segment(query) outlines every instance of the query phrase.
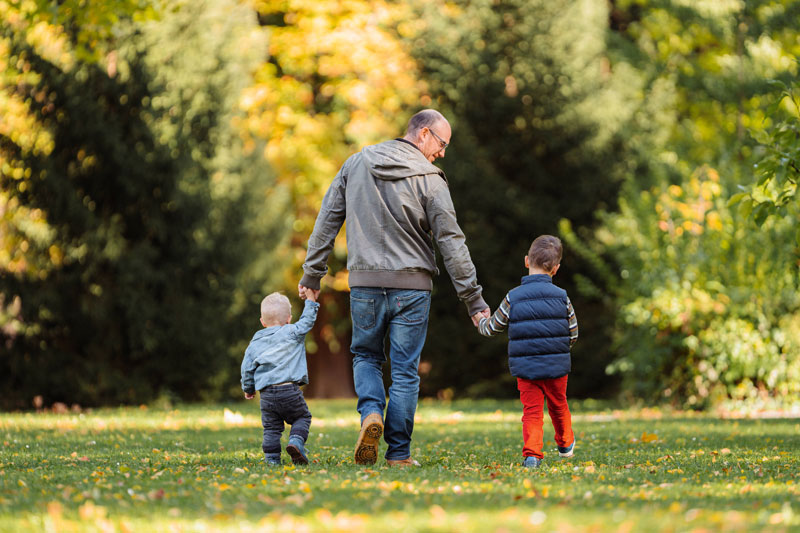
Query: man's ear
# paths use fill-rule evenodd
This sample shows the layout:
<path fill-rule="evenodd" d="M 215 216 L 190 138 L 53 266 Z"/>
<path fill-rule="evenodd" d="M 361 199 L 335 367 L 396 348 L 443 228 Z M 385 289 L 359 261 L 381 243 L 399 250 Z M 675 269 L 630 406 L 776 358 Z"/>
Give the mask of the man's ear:
<path fill-rule="evenodd" d="M 554 277 L 560 267 L 560 263 L 554 267 L 550 273 L 550 277 Z"/>
<path fill-rule="evenodd" d="M 529 258 L 527 254 L 524 258 L 524 263 L 526 268 L 530 268 Z"/>

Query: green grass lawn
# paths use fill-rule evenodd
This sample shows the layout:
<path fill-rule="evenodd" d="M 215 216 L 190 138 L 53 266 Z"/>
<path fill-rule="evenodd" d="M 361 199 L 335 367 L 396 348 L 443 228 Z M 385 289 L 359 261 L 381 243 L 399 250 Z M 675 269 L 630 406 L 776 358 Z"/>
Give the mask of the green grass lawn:
<path fill-rule="evenodd" d="M 0 414 L 0 531 L 427 531 L 783 531 L 800 530 L 800 419 L 726 419 L 696 413 L 602 409 L 592 402 L 572 402 L 573 424 L 578 439 L 573 459 L 558 459 L 549 418 L 545 418 L 546 459 L 540 469 L 529 472 L 519 466 L 521 443 L 520 407 L 517 401 L 421 402 L 411 452 L 423 465 L 413 469 L 390 469 L 381 458 L 374 467 L 355 467 L 351 458 L 358 427 L 354 400 L 309 401 L 314 418 L 308 445 L 311 466 L 268 467 L 262 462 L 260 421 L 257 402 L 225 406 L 185 406 L 172 410 L 127 408 L 102 410 L 81 414 Z"/>

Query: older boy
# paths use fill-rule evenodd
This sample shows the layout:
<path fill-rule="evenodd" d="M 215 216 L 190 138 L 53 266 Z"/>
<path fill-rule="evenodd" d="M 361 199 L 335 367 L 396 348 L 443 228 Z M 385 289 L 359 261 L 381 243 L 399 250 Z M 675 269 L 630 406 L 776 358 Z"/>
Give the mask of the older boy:
<path fill-rule="evenodd" d="M 543 459 L 542 446 L 543 407 L 545 399 L 555 432 L 555 440 L 561 457 L 573 456 L 575 440 L 571 425 L 571 416 L 566 398 L 567 376 L 571 368 L 570 348 L 578 338 L 577 320 L 566 291 L 552 284 L 552 278 L 559 269 L 562 255 L 561 241 L 555 236 L 543 235 L 534 240 L 524 260 L 529 275 L 523 277 L 521 285 L 509 291 L 497 311 L 488 319 L 482 319 L 478 325 L 481 335 L 494 336 L 508 328 L 509 345 L 508 350 L 510 372 L 517 378 L 523 410 L 523 466 L 536 469 Z"/>
<path fill-rule="evenodd" d="M 242 388 L 247 399 L 254 399 L 256 389 L 260 391 L 260 402 L 263 430 L 262 448 L 268 465 L 281 465 L 280 439 L 284 429 L 284 422 L 291 425 L 290 435 L 286 450 L 295 464 L 309 464 L 304 448 L 309 432 L 311 416 L 299 385 L 308 384 L 308 378 L 305 347 L 305 336 L 313 327 L 319 307 L 314 292 L 308 290 L 302 315 L 296 324 L 291 324 L 291 306 L 287 297 L 278 293 L 273 293 L 264 298 L 261 304 L 261 323 L 264 328 L 255 333 L 247 349 L 241 366 Z"/>

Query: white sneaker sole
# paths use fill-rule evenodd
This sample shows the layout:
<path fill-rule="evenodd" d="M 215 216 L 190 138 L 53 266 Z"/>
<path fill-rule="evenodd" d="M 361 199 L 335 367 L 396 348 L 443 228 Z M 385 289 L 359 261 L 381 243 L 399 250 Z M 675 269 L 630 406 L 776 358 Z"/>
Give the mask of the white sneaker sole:
<path fill-rule="evenodd" d="M 567 452 L 560 452 L 559 450 L 559 456 L 564 457 L 572 457 L 574 454 L 574 449 L 575 441 L 573 441 L 572 448 Z"/>

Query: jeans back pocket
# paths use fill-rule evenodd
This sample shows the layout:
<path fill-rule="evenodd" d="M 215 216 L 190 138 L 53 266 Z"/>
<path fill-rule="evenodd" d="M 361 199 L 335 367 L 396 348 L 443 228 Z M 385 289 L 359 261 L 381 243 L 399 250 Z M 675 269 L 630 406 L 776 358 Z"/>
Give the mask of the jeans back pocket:
<path fill-rule="evenodd" d="M 428 316 L 430 300 L 430 292 L 426 291 L 413 291 L 412 293 L 408 293 L 397 296 L 396 301 L 397 308 L 396 319 L 402 323 L 412 325 L 420 324 L 427 320 Z"/>
<path fill-rule="evenodd" d="M 354 327 L 358 327 L 362 329 L 371 329 L 375 324 L 375 300 L 373 299 L 358 298 L 351 295 L 350 301 L 351 311 L 351 320 Z"/>

